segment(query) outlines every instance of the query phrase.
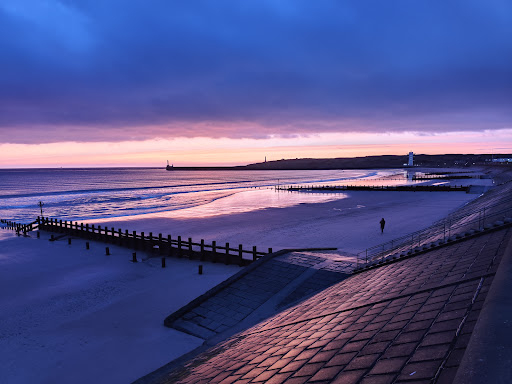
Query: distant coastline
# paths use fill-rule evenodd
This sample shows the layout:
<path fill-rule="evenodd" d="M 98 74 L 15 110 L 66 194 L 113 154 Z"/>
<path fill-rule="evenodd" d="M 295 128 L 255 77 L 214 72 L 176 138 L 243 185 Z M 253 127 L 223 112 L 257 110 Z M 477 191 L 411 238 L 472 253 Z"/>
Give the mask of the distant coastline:
<path fill-rule="evenodd" d="M 286 159 L 250 164 L 243 166 L 215 166 L 173 167 L 173 171 L 186 171 L 197 170 L 201 171 L 244 170 L 325 170 L 358 169 L 377 169 L 400 168 L 410 168 L 405 165 L 408 159 L 407 155 L 383 155 L 379 156 L 372 156 L 348 158 L 318 158 Z M 492 157 L 511 158 L 512 154 L 460 154 L 426 155 L 420 154 L 414 156 L 414 164 L 418 167 L 468 167 L 474 165 L 500 165 L 491 162 Z"/>

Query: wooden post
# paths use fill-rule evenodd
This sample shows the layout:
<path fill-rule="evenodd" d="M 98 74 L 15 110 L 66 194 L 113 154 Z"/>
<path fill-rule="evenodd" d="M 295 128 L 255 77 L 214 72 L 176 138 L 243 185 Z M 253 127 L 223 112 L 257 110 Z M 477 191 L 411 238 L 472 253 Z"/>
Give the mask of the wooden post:
<path fill-rule="evenodd" d="M 158 243 L 160 255 L 162 255 L 164 250 L 163 249 L 163 240 L 162 235 L 160 232 L 158 238 Z"/>
<path fill-rule="evenodd" d="M 230 264 L 230 258 L 229 247 L 229 243 L 226 243 L 226 247 L 225 264 L 228 265 Z"/>
<path fill-rule="evenodd" d="M 269 254 L 273 253 L 272 250 L 272 248 L 268 248 L 268 252 Z"/>
<path fill-rule="evenodd" d="M 166 262 L 165 257 L 162 257 L 161 260 L 162 264 L 162 268 L 165 268 L 166 266 Z"/>
<path fill-rule="evenodd" d="M 171 235 L 168 235 L 167 239 L 168 245 L 168 252 L 169 256 L 172 256 L 172 242 Z"/>
<path fill-rule="evenodd" d="M 141 232 L 141 245 L 143 251 L 145 248 L 145 239 L 144 232 Z"/>
<path fill-rule="evenodd" d="M 113 226 L 111 229 L 111 240 L 114 245 L 115 243 L 115 229 Z"/>
<path fill-rule="evenodd" d="M 110 252 L 109 247 L 106 247 L 106 255 L 110 255 Z"/>
<path fill-rule="evenodd" d="M 257 259 L 257 247 L 255 246 L 253 246 L 253 251 L 252 249 L 253 257 L 253 261 L 256 261 Z"/>
<path fill-rule="evenodd" d="M 133 245 L 134 249 L 137 249 L 137 238 L 136 231 L 133 231 L 132 233 L 132 237 Z"/>
<path fill-rule="evenodd" d="M 238 258 L 239 259 L 238 263 L 240 267 L 244 266 L 243 253 L 242 244 L 239 245 Z"/>
<path fill-rule="evenodd" d="M 188 251 L 189 259 L 193 258 L 192 257 L 192 238 L 189 237 L 188 240 Z"/>
<path fill-rule="evenodd" d="M 123 245 L 124 241 L 123 240 L 123 236 L 122 229 L 119 229 L 118 232 L 118 241 L 120 245 Z"/>
<path fill-rule="evenodd" d="M 212 262 L 214 262 L 215 263 L 217 259 L 217 252 L 216 245 L 216 241 L 212 241 Z"/>
<path fill-rule="evenodd" d="M 136 263 L 137 262 L 136 253 L 137 252 L 133 252 L 132 255 L 132 262 Z"/>
<path fill-rule="evenodd" d="M 40 238 L 40 232 L 38 229 L 37 234 L 37 238 Z"/>
<path fill-rule="evenodd" d="M 204 266 L 200 265 L 198 267 L 198 274 L 202 275 L 203 273 L 203 267 Z"/>
<path fill-rule="evenodd" d="M 68 238 L 68 245 L 71 245 L 71 238 Z"/>
<path fill-rule="evenodd" d="M 90 249 L 90 245 L 88 241 L 86 243 L 86 249 L 89 250 Z"/>
<path fill-rule="evenodd" d="M 181 236 L 178 236 L 178 257 L 181 258 L 182 256 L 182 243 Z"/>
<path fill-rule="evenodd" d="M 201 255 L 200 256 L 200 260 L 203 261 L 205 256 L 204 247 L 204 239 L 201 239 L 200 251 Z"/>

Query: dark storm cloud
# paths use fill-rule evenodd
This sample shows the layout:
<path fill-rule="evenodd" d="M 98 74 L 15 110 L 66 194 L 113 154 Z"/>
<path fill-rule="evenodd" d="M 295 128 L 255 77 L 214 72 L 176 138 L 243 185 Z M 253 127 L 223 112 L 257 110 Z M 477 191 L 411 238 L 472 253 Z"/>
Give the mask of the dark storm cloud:
<path fill-rule="evenodd" d="M 385 131 L 416 130 L 432 131 L 493 129 L 511 127 L 512 69 L 512 7 L 508 1 L 333 1 L 268 0 L 166 1 L 65 1 L 7 0 L 0 5 L 0 142 L 36 142 L 70 140 L 82 141 L 140 139 L 156 137 L 190 136 L 263 137 L 272 134 L 288 135 L 327 131 Z"/>

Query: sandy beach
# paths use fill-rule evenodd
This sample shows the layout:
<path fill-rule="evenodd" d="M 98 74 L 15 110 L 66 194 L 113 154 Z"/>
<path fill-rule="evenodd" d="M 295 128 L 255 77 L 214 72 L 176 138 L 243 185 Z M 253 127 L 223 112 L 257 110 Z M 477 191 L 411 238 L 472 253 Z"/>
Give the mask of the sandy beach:
<path fill-rule="evenodd" d="M 353 254 L 370 247 L 427 227 L 478 196 L 456 192 L 391 192 L 350 191 L 343 193 L 329 195 L 335 200 L 322 203 L 302 203 L 293 207 L 279 208 L 270 208 L 228 215 L 215 215 L 218 206 L 226 203 L 222 200 L 214 202 L 206 206 L 186 210 L 119 219 L 93 221 L 102 225 L 118 228 L 188 237 L 221 243 L 240 244 L 257 247 L 264 250 L 270 247 L 274 250 L 287 248 L 336 247 L 343 254 Z M 252 197 L 260 199 L 267 195 L 277 195 L 273 190 L 256 190 L 239 193 L 237 199 L 250 201 Z M 381 234 L 379 222 L 384 217 L 386 221 L 385 231 Z M 280 192 L 283 198 L 292 193 Z"/>
<path fill-rule="evenodd" d="M 140 252 L 138 264 L 130 262 L 132 250 L 110 246 L 112 255 L 105 256 L 105 244 L 91 243 L 91 250 L 85 250 L 85 240 L 75 238 L 70 246 L 65 239 L 50 243 L 45 232 L 38 240 L 33 232 L 29 237 L 16 237 L 10 230 L 0 230 L 0 355 L 2 359 L 0 383 L 51 383 L 63 381 L 77 383 L 125 383 L 133 381 L 201 345 L 202 340 L 163 326 L 163 318 L 238 271 L 240 267 L 204 263 L 205 275 L 197 275 L 197 261 L 168 259 L 166 269 L 161 268 L 159 259 L 144 259 L 148 257 Z M 385 192 L 351 191 L 330 197 L 328 202 L 316 203 L 305 202 L 283 208 L 274 207 L 244 212 L 244 204 L 273 194 L 273 198 L 286 198 L 290 194 L 261 189 L 243 192 L 236 195 L 241 212 L 229 215 L 217 215 L 220 205 L 230 203 L 222 199 L 200 208 L 119 219 L 94 221 L 101 224 L 132 230 L 177 235 L 233 244 L 255 245 L 260 249 L 271 247 L 275 250 L 286 248 L 337 247 L 340 254 L 350 256 L 369 247 L 426 227 L 479 196 L 457 192 Z M 381 235 L 379 223 L 383 216 L 386 220 L 385 232 Z"/>

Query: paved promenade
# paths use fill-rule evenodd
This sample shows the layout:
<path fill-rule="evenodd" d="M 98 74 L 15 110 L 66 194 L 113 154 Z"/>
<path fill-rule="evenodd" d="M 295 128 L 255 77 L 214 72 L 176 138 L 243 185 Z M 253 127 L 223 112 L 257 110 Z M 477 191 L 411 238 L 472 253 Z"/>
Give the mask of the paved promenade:
<path fill-rule="evenodd" d="M 352 276 L 308 299 L 236 335 L 200 354 L 181 367 L 157 381 L 161 383 L 255 383 L 259 382 L 276 383 L 406 383 L 453 382 L 495 274 L 512 235 L 512 229 L 504 228 L 470 238 L 403 260 Z"/>
<path fill-rule="evenodd" d="M 166 319 L 165 325 L 207 340 L 222 334 L 231 334 L 236 331 L 243 330 L 272 315 L 294 302 L 305 298 L 330 286 L 348 277 L 354 268 L 353 260 L 339 256 L 336 252 L 318 251 L 302 251 L 282 254 L 274 257 L 269 260 L 261 260 L 247 270 L 242 271 L 221 288 L 208 293 Z"/>

